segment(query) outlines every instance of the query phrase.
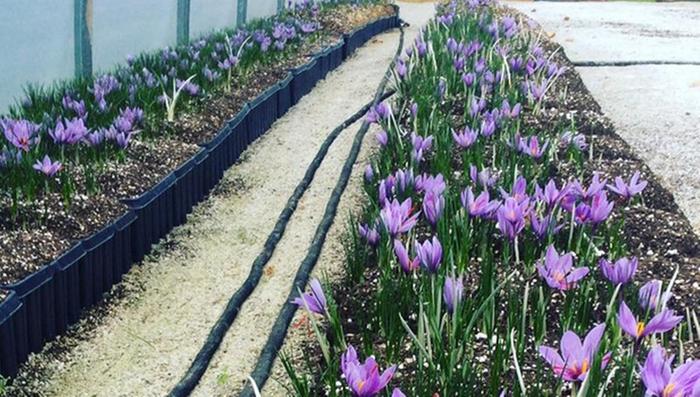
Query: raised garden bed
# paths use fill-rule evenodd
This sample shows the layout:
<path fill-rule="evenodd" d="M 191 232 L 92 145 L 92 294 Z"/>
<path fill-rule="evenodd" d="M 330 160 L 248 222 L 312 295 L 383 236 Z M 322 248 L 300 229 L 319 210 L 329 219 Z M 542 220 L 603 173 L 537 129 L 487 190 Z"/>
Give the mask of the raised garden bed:
<path fill-rule="evenodd" d="M 382 19 L 384 30 L 398 25 L 397 9 L 384 5 L 367 4 L 362 6 L 337 5 L 328 10 L 295 9 L 297 19 L 309 18 L 317 27 L 313 37 L 295 44 L 294 49 L 256 63 L 259 58 L 238 58 L 241 74 L 230 83 L 230 90 L 214 86 L 204 97 L 188 101 L 186 110 L 171 123 L 148 114 L 141 118 L 144 130 L 117 153 L 117 159 L 102 159 L 98 172 L 76 159 L 66 161 L 64 171 L 71 176 L 51 181 L 34 196 L 12 206 L 9 197 L 3 197 L 4 223 L 0 229 L 0 246 L 13 254 L 0 256 L 0 375 L 13 376 L 28 354 L 36 351 L 78 319 L 82 310 L 100 301 L 102 297 L 129 269 L 149 252 L 151 246 L 176 226 L 183 223 L 194 205 L 203 199 L 250 143 L 258 138 L 328 72 L 340 64 L 345 45 L 341 34 L 358 26 L 347 18 L 343 19 L 336 14 L 338 7 L 357 17 L 356 21 L 367 26 L 357 31 L 362 34 L 374 25 L 367 20 Z M 39 98 L 34 96 L 31 103 L 50 102 L 50 98 Z M 176 50 L 180 53 L 189 53 L 195 44 Z M 68 194 L 54 190 L 67 187 L 74 189 Z M 135 62 L 147 62 L 145 55 Z M 296 73 L 304 67 L 307 72 Z M 70 200 L 69 206 L 62 199 Z"/>
<path fill-rule="evenodd" d="M 642 395 L 645 390 L 661 395 L 688 395 L 695 384 L 700 391 L 700 354 L 695 306 L 700 300 L 700 243 L 668 191 L 618 136 L 558 45 L 542 39 L 542 33 L 529 27 L 526 18 L 484 2 L 459 2 L 443 7 L 396 68 L 398 96 L 369 113 L 368 120 L 381 125 L 380 148 L 365 174 L 368 202 L 347 234 L 345 280 L 326 286 L 326 296 L 316 284 L 298 304 L 307 311 L 296 325 L 307 335 L 315 335 L 319 343 L 305 343 L 283 359 L 295 395 L 382 395 L 405 396 L 454 395 Z M 641 176 L 637 184 L 630 180 L 638 170 Z M 579 340 L 590 334 L 583 348 Z M 666 301 L 663 291 L 673 293 Z"/>

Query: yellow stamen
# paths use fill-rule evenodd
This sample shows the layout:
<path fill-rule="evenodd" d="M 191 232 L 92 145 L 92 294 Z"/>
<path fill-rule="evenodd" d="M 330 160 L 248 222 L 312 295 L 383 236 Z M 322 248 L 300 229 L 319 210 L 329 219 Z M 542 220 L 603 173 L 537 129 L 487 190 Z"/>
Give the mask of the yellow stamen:
<path fill-rule="evenodd" d="M 637 333 L 637 337 L 640 337 L 644 331 L 645 329 L 645 323 L 641 321 L 637 323 L 636 331 Z"/>
<path fill-rule="evenodd" d="M 670 383 L 664 388 L 662 396 L 665 397 L 671 397 L 676 385 L 674 383 Z"/>
<path fill-rule="evenodd" d="M 587 373 L 589 368 L 589 363 L 588 359 L 584 359 L 581 366 L 581 373 Z"/>
<path fill-rule="evenodd" d="M 365 382 L 365 381 L 360 380 L 359 382 L 358 380 L 358 392 L 361 392 L 364 386 Z"/>

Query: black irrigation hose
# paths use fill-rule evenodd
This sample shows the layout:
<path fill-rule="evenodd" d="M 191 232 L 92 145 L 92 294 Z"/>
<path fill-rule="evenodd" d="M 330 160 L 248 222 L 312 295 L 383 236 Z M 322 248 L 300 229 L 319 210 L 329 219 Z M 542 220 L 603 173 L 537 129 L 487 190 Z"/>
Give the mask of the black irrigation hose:
<path fill-rule="evenodd" d="M 289 294 L 276 320 L 266 343 L 261 352 L 257 364 L 250 376 L 261 390 L 269 377 L 271 369 L 278 352 L 282 345 L 286 336 L 288 328 L 298 307 L 290 302 L 298 295 L 298 290 L 303 290 L 307 283 L 311 272 L 317 262 L 328 232 L 334 220 L 340 199 L 347 185 L 362 145 L 363 139 L 369 127 L 368 123 L 363 123 L 356 135 L 349 155 L 345 162 L 335 187 L 328 202 L 322 219 L 318 226 L 307 255 L 301 263 L 296 275 Z M 376 92 L 373 104 L 381 101 L 387 94 L 382 95 L 391 73 L 391 68 L 403 49 L 404 39 L 404 29 L 400 26 L 400 40 L 396 53 L 383 78 Z M 252 386 L 248 383 L 239 397 L 255 397 Z"/>
<path fill-rule="evenodd" d="M 700 67 L 700 62 L 696 61 L 659 61 L 652 60 L 648 61 L 586 61 L 572 62 L 575 67 L 623 67 L 627 66 L 648 65 L 699 65 Z"/>
<path fill-rule="evenodd" d="M 263 273 L 263 269 L 273 254 L 277 244 L 281 240 L 287 225 L 301 198 L 313 180 L 315 174 L 325 157 L 330 147 L 340 133 L 365 115 L 372 105 L 394 94 L 393 90 L 382 94 L 377 93 L 373 99 L 332 131 L 324 141 L 307 169 L 303 178 L 298 184 L 281 213 L 272 231 L 268 236 L 263 249 L 253 262 L 248 276 L 241 287 L 231 296 L 224 310 L 212 328 L 204 344 L 186 373 L 172 390 L 170 396 L 175 397 L 188 396 L 196 386 L 208 367 L 213 356 L 219 347 L 228 330 L 235 320 L 243 304 L 255 289 Z"/>

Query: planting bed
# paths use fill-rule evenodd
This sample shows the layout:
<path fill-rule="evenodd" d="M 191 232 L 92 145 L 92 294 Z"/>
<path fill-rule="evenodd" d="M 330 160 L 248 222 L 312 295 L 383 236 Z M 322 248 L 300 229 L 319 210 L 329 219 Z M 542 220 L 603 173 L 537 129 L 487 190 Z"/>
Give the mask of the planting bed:
<path fill-rule="evenodd" d="M 65 161 L 60 180 L 47 179 L 46 186 L 19 201 L 2 196 L 3 222 L 0 226 L 0 245 L 4 254 L 0 257 L 0 283 L 5 289 L 0 291 L 0 374 L 13 375 L 29 353 L 38 351 L 44 343 L 62 332 L 79 317 L 81 310 L 100 301 L 104 292 L 108 291 L 135 262 L 141 260 L 154 244 L 173 227 L 184 222 L 186 215 L 218 181 L 226 168 L 236 161 L 243 150 L 303 96 L 329 71 L 339 65 L 344 54 L 345 40 L 340 35 L 356 30 L 365 35 L 364 40 L 397 24 L 395 12 L 391 6 L 370 4 L 362 6 L 340 5 L 330 12 L 301 9 L 301 14 L 328 28 L 317 32 L 313 38 L 299 42 L 294 49 L 259 64 L 249 63 L 229 86 L 231 95 L 224 89 L 213 87 L 202 99 L 187 102 L 188 110 L 172 123 L 146 113 L 142 140 L 134 137 L 113 159 L 103 159 L 97 168 L 83 164 L 76 159 Z M 35 93 L 25 113 L 30 115 L 36 103 L 51 101 Z M 9 136 L 9 124 L 4 124 L 5 136 Z"/>
<path fill-rule="evenodd" d="M 316 285 L 303 298 L 283 365 L 289 377 L 282 383 L 297 395 L 402 395 L 395 386 L 408 395 L 641 395 L 646 390 L 654 395 L 690 396 L 700 386 L 700 327 L 695 310 L 700 298 L 700 242 L 668 191 L 615 132 L 558 44 L 544 40 L 542 34 L 517 12 L 480 2 L 455 1 L 459 9 L 442 8 L 437 20 L 421 33 L 397 70 L 398 97 L 367 115 L 385 131 L 378 136 L 382 147 L 372 160 L 365 182 L 368 201 L 343 238 L 346 251 L 344 279 L 326 285 L 325 300 Z M 470 165 L 489 169 L 496 177 L 492 185 L 488 174 L 471 175 Z M 614 263 L 617 275 L 602 272 L 604 258 Z M 653 291 L 652 279 L 662 283 L 650 300 L 638 291 Z M 476 196 L 490 191 L 490 200 L 472 202 L 469 190 Z M 629 180 L 638 170 L 645 183 L 637 188 Z M 538 236 L 535 223 L 552 216 Z M 556 267 L 570 259 L 576 271 Z M 631 186 L 631 198 L 616 193 Z M 537 194 L 535 184 L 543 188 L 550 181 L 555 184 Z M 590 334 L 583 348 L 576 340 Z M 671 293 L 669 300 L 661 299 L 663 289 Z M 523 106 L 519 114 L 513 111 L 516 103 Z M 525 177 L 514 187 L 517 175 Z M 625 313 L 623 301 L 633 314 Z"/>

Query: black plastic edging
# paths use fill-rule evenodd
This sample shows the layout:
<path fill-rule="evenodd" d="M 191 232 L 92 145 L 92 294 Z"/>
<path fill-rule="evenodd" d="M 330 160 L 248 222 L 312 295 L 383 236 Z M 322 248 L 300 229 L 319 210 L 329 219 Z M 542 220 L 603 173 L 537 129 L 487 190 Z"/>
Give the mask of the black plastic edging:
<path fill-rule="evenodd" d="M 265 266 L 271 258 L 278 243 L 282 238 L 288 223 L 305 191 L 310 185 L 316 173 L 332 144 L 342 131 L 365 115 L 371 106 L 381 99 L 383 90 L 389 75 L 388 70 L 382 82 L 381 89 L 369 103 L 338 126 L 326 137 L 306 171 L 304 176 L 297 185 L 282 211 L 279 215 L 274 227 L 265 241 L 264 248 L 255 259 L 248 276 L 241 286 L 230 298 L 224 310 L 212 328 L 203 345 L 185 374 L 168 395 L 172 397 L 188 396 L 195 388 L 206 371 L 210 362 L 237 316 L 242 306 L 258 285 Z M 353 164 L 356 159 L 359 148 L 352 147 L 351 158 L 354 154 Z M 402 29 L 401 46 L 403 42 L 403 31 Z M 394 92 L 384 95 L 387 97 Z"/>
<path fill-rule="evenodd" d="M 142 260 L 152 247 L 174 227 L 184 222 L 187 215 L 198 202 L 202 201 L 223 176 L 224 171 L 237 161 L 243 151 L 294 104 L 322 78 L 320 68 L 314 68 L 319 58 L 314 56 L 306 66 L 311 71 L 300 78 L 291 74 L 242 108 L 240 112 L 222 128 L 216 136 L 191 158 L 153 187 L 137 197 L 124 201 L 130 209 L 124 215 L 94 234 L 77 243 L 53 261 L 17 283 L 0 287 L 10 293 L 0 304 L 0 374 L 6 377 L 13 377 L 30 353 L 39 351 L 45 343 L 65 332 L 70 325 L 78 321 L 82 310 L 100 301 L 105 293 L 136 263 Z M 340 65 L 345 41 L 330 48 L 329 71 Z M 304 90 L 294 92 L 295 85 L 301 86 Z"/>
<path fill-rule="evenodd" d="M 288 328 L 298 307 L 291 302 L 298 294 L 298 290 L 303 290 L 307 284 L 310 274 L 318 260 L 328 232 L 334 220 L 341 197 L 349 181 L 353 167 L 356 161 L 369 125 L 365 121 L 357 133 L 349 155 L 344 165 L 335 187 L 328 202 L 322 219 L 318 226 L 306 257 L 302 261 L 294 280 L 286 301 L 276 320 L 266 343 L 261 352 L 251 376 L 258 388 L 262 389 L 268 378 L 276 357 L 284 342 Z M 404 39 L 404 30 L 401 29 L 400 41 L 394 59 L 388 68 L 378 88 L 372 104 L 376 104 L 392 93 L 382 95 L 391 73 L 392 66 L 402 51 Z M 248 383 L 239 396 L 244 397 L 255 397 L 254 390 Z"/>

